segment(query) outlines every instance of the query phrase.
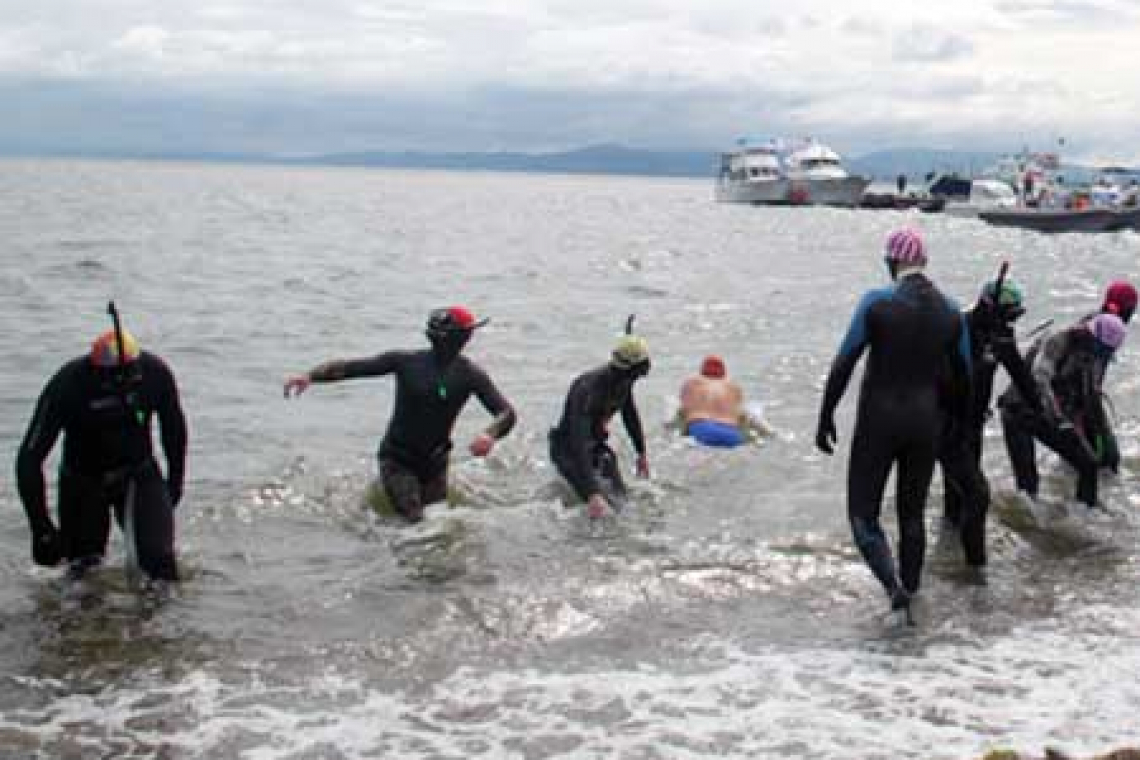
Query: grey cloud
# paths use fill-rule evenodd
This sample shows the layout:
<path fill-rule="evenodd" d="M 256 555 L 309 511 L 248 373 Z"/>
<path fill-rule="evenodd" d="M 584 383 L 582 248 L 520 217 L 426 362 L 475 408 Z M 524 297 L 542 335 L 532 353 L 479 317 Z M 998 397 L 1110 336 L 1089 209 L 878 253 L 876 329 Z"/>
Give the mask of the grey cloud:
<path fill-rule="evenodd" d="M 432 97 L 393 91 L 365 93 L 269 89 L 223 93 L 180 87 L 38 80 L 0 82 L 0 96 L 17 116 L 0 121 L 0 147 L 10 152 L 161 152 L 165 151 L 282 154 L 411 149 L 445 151 L 518 150 L 557 150 L 598 142 L 617 142 L 644 147 L 719 146 L 746 130 L 782 131 L 790 123 L 780 115 L 805 104 L 804 98 L 759 90 L 749 92 L 691 91 L 657 94 L 620 89 L 598 92 L 557 89 L 492 88 Z"/>
<path fill-rule="evenodd" d="M 995 10 L 1018 21 L 1031 24 L 1052 23 L 1066 27 L 1079 26 L 1102 25 L 1124 22 L 1135 22 L 1140 14 L 1133 0 L 998 0 L 994 5 Z"/>
<path fill-rule="evenodd" d="M 840 31 L 848 34 L 864 36 L 871 36 L 883 33 L 883 29 L 880 25 L 862 17 L 848 17 L 841 22 L 839 26 Z"/>
<path fill-rule="evenodd" d="M 944 31 L 928 25 L 916 25 L 896 34 L 893 41 L 892 56 L 896 61 L 940 62 L 949 61 L 969 56 L 974 50 L 973 43 L 964 36 Z"/>

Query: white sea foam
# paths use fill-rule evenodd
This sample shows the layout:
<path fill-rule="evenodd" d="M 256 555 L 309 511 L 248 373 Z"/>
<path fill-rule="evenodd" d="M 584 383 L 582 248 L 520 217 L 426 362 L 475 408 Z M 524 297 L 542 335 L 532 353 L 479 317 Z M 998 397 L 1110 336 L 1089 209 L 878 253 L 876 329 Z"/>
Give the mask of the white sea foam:
<path fill-rule="evenodd" d="M 200 671 L 169 687 L 117 688 L 59 698 L 42 711 L 14 711 L 0 719 L 0 733 L 38 739 L 47 748 L 69 741 L 94 753 L 106 747 L 166 748 L 175 757 L 239 757 L 251 760 L 281 760 L 292 757 L 665 757 L 964 758 L 996 746 L 1036 750 L 1046 743 L 1084 754 L 1137 739 L 1140 683 L 1132 676 L 1140 665 L 1140 611 L 1095 607 L 1079 610 L 1079 624 L 1062 634 L 1051 624 L 1028 624 L 991 643 L 935 643 L 909 650 L 900 640 L 882 639 L 857 648 L 753 651 L 705 636 L 690 643 L 702 667 L 670 672 L 648 664 L 618 670 L 508 671 L 467 667 L 420 691 L 381 691 L 349 674 L 332 672 L 304 684 L 285 687 L 263 684 L 254 669 L 244 685 Z"/>

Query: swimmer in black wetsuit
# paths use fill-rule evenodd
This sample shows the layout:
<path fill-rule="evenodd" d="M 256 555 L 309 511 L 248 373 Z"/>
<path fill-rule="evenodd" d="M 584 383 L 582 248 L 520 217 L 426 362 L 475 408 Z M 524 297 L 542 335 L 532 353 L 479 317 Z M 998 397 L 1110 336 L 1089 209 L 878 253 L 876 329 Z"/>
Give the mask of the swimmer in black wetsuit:
<path fill-rule="evenodd" d="M 625 334 L 619 341 L 608 364 L 580 375 L 572 384 L 567 395 L 562 416 L 557 426 L 551 429 L 549 437 L 551 457 L 559 472 L 570 484 L 580 498 L 586 501 L 589 516 L 594 519 L 602 517 L 611 509 L 619 507 L 626 493 L 615 454 L 606 441 L 608 434 L 607 425 L 614 414 L 620 411 L 623 423 L 637 453 L 637 474 L 648 478 L 649 471 L 644 434 L 632 390 L 637 379 L 646 375 L 651 367 L 647 343 L 640 337 Z"/>
<path fill-rule="evenodd" d="M 1097 471 L 1101 461 L 1095 441 L 1105 432 L 1097 427 L 1098 422 L 1107 418 L 1102 406 L 1101 369 L 1125 340 L 1126 328 L 1119 316 L 1108 313 L 1042 337 L 1026 353 L 1041 404 L 1035 410 L 1016 387 L 1008 388 L 999 399 L 1004 438 L 1018 488 L 1034 500 L 1038 494 L 1039 478 L 1035 460 L 1034 439 L 1039 440 L 1069 463 L 1078 473 L 1076 498 L 1091 508 L 1097 503 Z"/>
<path fill-rule="evenodd" d="M 1029 369 L 1019 351 L 1013 325 L 1024 312 L 1021 289 L 1011 280 L 1000 277 L 984 286 L 976 304 L 964 313 L 970 340 L 973 390 L 972 401 L 964 429 L 957 429 L 950 420 L 944 429 L 938 457 L 944 480 L 944 518 L 947 524 L 958 528 L 967 564 L 974 568 L 986 564 L 985 525 L 990 499 L 989 487 L 981 468 L 984 425 L 991 415 L 989 406 L 997 367 L 1002 366 L 1028 403 L 1039 410 L 1040 404 Z"/>
<path fill-rule="evenodd" d="M 172 371 L 157 355 L 141 350 L 129 332 L 122 335 L 125 361 L 120 367 L 118 340 L 113 330 L 97 338 L 89 355 L 74 359 L 58 370 L 43 391 L 17 457 L 18 490 L 32 530 L 34 561 L 47 567 L 68 559 L 74 576 L 102 562 L 110 532 L 112 508 L 121 527 L 124 523 L 126 502 L 131 498 L 137 557 L 140 569 L 152 579 L 170 581 L 179 579 L 175 554 L 174 510 L 182 495 L 188 431 Z M 64 436 L 58 486 L 58 531 L 48 512 L 43 465 L 61 432 Z M 151 419 L 157 414 L 168 471 L 164 480 L 151 446 Z"/>
<path fill-rule="evenodd" d="M 516 422 L 515 412 L 484 370 L 460 353 L 475 329 L 487 321 L 477 322 L 469 310 L 457 306 L 430 312 L 426 333 L 432 347 L 428 350 L 386 352 L 370 358 L 326 362 L 307 373 L 289 378 L 284 385 L 286 397 L 304 392 L 311 383 L 330 383 L 348 379 L 392 374 L 396 375 L 396 398 L 392 417 L 377 454 L 383 486 L 395 510 L 412 523 L 421 521 L 425 505 L 447 499 L 447 473 L 453 425 L 471 395 L 475 395 L 495 419 L 469 446 L 473 456 L 487 456 L 497 440 L 507 435 Z"/>
<path fill-rule="evenodd" d="M 885 258 L 895 284 L 865 293 L 830 370 L 820 412 L 815 444 L 823 453 L 832 454 L 836 436 L 833 413 L 864 350 L 870 350 L 860 395 L 848 471 L 848 510 L 855 543 L 867 563 L 890 597 L 892 609 L 908 609 L 910 596 L 918 590 L 925 550 L 924 509 L 943 420 L 940 399 L 956 420 L 964 420 L 968 404 L 970 342 L 961 313 L 953 302 L 942 294 L 922 272 L 927 260 L 923 241 L 917 230 L 903 229 L 889 235 Z M 900 536 L 898 573 L 880 519 L 883 490 L 891 470 L 896 464 L 897 506 Z M 940 380 L 948 370 L 955 377 L 952 386 L 962 391 L 950 398 L 940 394 Z"/>

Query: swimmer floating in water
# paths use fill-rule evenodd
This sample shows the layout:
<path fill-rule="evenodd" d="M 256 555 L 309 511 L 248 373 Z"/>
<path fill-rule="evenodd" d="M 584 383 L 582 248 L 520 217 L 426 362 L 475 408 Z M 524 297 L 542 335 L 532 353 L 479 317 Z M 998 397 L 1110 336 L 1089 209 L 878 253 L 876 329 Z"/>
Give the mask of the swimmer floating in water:
<path fill-rule="evenodd" d="M 709 354 L 702 362 L 699 374 L 686 379 L 681 389 L 679 414 L 684 433 L 703 445 L 712 447 L 733 448 L 746 442 L 745 426 L 747 417 L 744 407 L 744 397 L 740 386 L 728 377 L 725 363 L 721 357 Z"/>

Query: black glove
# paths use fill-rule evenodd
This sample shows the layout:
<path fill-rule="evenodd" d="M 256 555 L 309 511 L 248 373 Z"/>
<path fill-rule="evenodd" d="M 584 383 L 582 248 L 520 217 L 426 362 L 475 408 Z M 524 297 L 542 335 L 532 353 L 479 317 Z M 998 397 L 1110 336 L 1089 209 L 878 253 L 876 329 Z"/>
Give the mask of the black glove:
<path fill-rule="evenodd" d="M 181 500 L 183 488 L 181 480 L 167 479 L 166 485 L 172 507 L 177 507 Z"/>
<path fill-rule="evenodd" d="M 33 560 L 36 564 L 49 567 L 56 566 L 63 558 L 62 542 L 58 531 L 52 524 L 47 524 L 32 532 L 32 554 Z"/>
<path fill-rule="evenodd" d="M 815 439 L 815 446 L 822 452 L 829 455 L 833 454 L 834 450 L 834 446 L 837 440 L 837 433 L 835 424 L 833 418 L 829 415 L 820 419 L 817 429 Z"/>

